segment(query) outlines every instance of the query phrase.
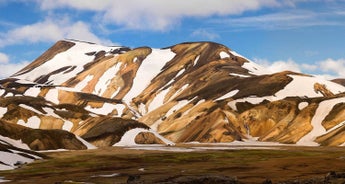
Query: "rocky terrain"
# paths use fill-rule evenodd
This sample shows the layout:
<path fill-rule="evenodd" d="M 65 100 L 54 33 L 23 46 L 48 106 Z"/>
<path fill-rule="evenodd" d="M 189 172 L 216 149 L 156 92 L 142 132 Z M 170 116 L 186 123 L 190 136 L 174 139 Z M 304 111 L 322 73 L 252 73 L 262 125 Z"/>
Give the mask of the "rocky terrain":
<path fill-rule="evenodd" d="M 251 140 L 313 146 L 342 146 L 345 141 L 344 127 L 345 119 L 345 87 L 341 85 L 343 80 L 328 81 L 309 75 L 287 71 L 278 73 L 270 73 L 260 66 L 221 44 L 206 42 L 183 43 L 161 49 L 146 47 L 133 48 L 114 46 L 103 46 L 91 43 L 73 40 L 63 40 L 58 42 L 30 64 L 8 78 L 0 80 L 0 104 L 1 136 L 23 140 L 32 150 L 61 149 L 86 149 L 90 143 L 98 147 L 154 143 L 169 144 L 191 142 L 215 143 Z"/>

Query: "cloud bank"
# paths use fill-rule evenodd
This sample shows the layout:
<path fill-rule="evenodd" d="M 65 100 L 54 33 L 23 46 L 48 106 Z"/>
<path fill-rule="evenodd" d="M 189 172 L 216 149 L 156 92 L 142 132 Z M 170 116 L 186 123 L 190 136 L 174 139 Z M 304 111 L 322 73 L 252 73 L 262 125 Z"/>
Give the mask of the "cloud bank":
<path fill-rule="evenodd" d="M 285 60 L 287 61 L 282 60 L 276 61 L 269 61 L 265 59 L 262 59 L 254 58 L 253 61 L 261 65 L 266 68 L 266 69 L 272 73 L 287 71 L 300 72 L 317 76 L 318 77 L 324 78 L 329 80 L 337 78 L 345 78 L 345 58 L 335 59 L 330 58 L 316 62 L 313 64 L 302 64 L 291 59 Z"/>
<path fill-rule="evenodd" d="M 0 75 L 0 79 L 2 79 L 10 76 L 17 72 L 21 69 L 28 65 L 31 62 L 25 61 L 21 61 L 23 62 L 13 63 L 0 63 L 0 69 L 1 67 Z"/>
<path fill-rule="evenodd" d="M 190 0 L 186 1 L 182 0 L 167 1 L 157 0 L 128 0 L 124 1 L 116 0 L 104 0 L 100 1 L 88 0 L 14 0 L 22 2 L 35 2 L 43 18 L 37 22 L 25 25 L 13 25 L 7 22 L 0 22 L 3 27 L 8 27 L 7 32 L 0 32 L 0 49 L 10 45 L 33 43 L 50 43 L 65 38 L 70 38 L 90 41 L 107 45 L 116 45 L 106 38 L 108 33 L 106 33 L 109 26 L 115 29 L 128 30 L 139 30 L 165 32 L 173 29 L 181 24 L 185 18 L 196 19 L 201 21 L 205 18 L 208 22 L 224 29 L 235 27 L 239 29 L 289 29 L 299 27 L 303 27 L 323 25 L 343 25 L 342 20 L 335 19 L 329 20 L 334 15 L 345 16 L 344 10 L 335 9 L 331 12 L 315 12 L 311 10 L 301 10 L 297 7 L 294 9 L 298 3 L 309 2 L 324 2 L 320 0 L 247 0 L 243 1 L 215 0 L 210 1 Z M 300 64 L 291 59 L 284 61 L 270 61 L 259 59 L 256 61 L 274 71 L 289 70 L 309 73 L 318 72 L 322 72 L 326 75 L 334 77 L 345 77 L 345 59 L 329 59 L 311 64 Z M 211 40 L 219 39 L 220 35 L 213 28 L 196 28 L 189 33 L 189 36 Z M 0 63 L 2 68 L 13 67 L 16 72 L 26 62 L 20 62 L 17 65 L 10 62 L 8 54 L 0 53 Z M 284 11 L 277 13 L 274 11 L 263 14 L 256 14 L 251 16 L 250 11 L 255 11 L 267 8 L 274 8 L 291 7 L 290 11 Z M 87 14 L 88 20 L 82 19 L 76 15 L 74 17 L 74 12 L 83 13 Z M 0 0 L 0 4 L 3 5 L 11 1 Z M 330 0 L 326 3 L 339 2 L 335 0 Z M 13 74 L 10 69 L 6 70 L 8 73 Z M 249 14 L 243 14 L 249 11 Z M 242 14 L 246 16 L 237 16 Z"/>
<path fill-rule="evenodd" d="M 99 12 L 98 13 L 104 23 L 110 23 L 123 26 L 130 29 L 144 29 L 160 31 L 164 31 L 169 29 L 180 22 L 183 17 L 205 17 L 215 15 L 221 16 L 241 14 L 246 11 L 257 10 L 266 7 L 276 7 L 282 4 L 276 0 L 253 0 L 239 1 L 217 0 L 208 1 L 192 0 L 185 1 L 185 0 L 164 1 L 158 0 L 128 0 L 124 1 L 118 0 L 88 1 L 78 0 L 48 0 L 42 1 L 36 0 L 42 10 L 53 10 L 63 8 L 70 8 L 80 10 Z"/>
<path fill-rule="evenodd" d="M 5 54 L 0 52 L 0 64 L 3 63 L 8 63 L 9 61 L 9 57 Z"/>
<path fill-rule="evenodd" d="M 54 42 L 61 39 L 68 38 L 78 39 L 92 41 L 90 42 L 102 43 L 106 44 L 112 42 L 105 39 L 101 39 L 92 32 L 89 25 L 81 21 L 73 22 L 66 18 L 62 19 L 54 19 L 48 18 L 46 20 L 29 25 L 26 25 L 10 30 L 6 33 L 0 35 L 1 40 L 0 47 L 3 47 L 9 45 L 24 43 Z"/>

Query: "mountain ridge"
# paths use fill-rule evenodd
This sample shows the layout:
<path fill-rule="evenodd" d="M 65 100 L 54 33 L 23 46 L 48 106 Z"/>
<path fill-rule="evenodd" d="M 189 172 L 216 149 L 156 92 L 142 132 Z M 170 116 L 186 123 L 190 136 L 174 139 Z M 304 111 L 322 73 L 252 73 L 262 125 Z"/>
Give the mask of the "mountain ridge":
<path fill-rule="evenodd" d="M 187 42 L 160 49 L 145 47 L 131 48 L 120 46 L 109 47 L 75 40 L 63 40 L 58 42 L 30 64 L 9 78 L 0 81 L 0 117 L 9 123 L 20 124 L 31 128 L 50 129 L 54 128 L 63 129 L 85 138 L 98 146 L 110 146 L 119 141 L 126 131 L 137 128 L 143 128 L 150 131 L 142 134 L 139 142 L 144 143 L 183 142 L 229 142 L 255 138 L 259 141 L 268 141 L 289 144 L 312 145 L 342 145 L 345 141 L 342 131 L 345 120 L 344 97 L 345 87 L 330 81 L 319 79 L 309 75 L 287 71 L 276 73 L 270 73 L 260 66 L 223 45 L 212 42 Z M 319 115 L 317 112 L 325 108 L 323 104 L 329 104 L 330 108 L 325 109 L 326 113 Z M 164 136 L 158 138 L 156 132 Z"/>

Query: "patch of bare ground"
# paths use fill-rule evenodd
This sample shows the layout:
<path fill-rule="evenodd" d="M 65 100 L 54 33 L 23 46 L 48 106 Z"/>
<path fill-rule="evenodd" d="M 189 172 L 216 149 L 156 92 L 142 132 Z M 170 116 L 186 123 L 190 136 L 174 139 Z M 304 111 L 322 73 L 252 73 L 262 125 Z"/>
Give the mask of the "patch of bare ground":
<path fill-rule="evenodd" d="M 261 149 L 247 150 L 243 149 L 227 150 L 198 150 L 190 152 L 175 152 L 144 150 L 135 150 L 115 147 L 92 150 L 77 151 L 55 152 L 46 153 L 50 158 L 32 163 L 15 170 L 9 171 L 1 171 L 0 176 L 12 181 L 7 183 L 33 183 L 37 184 L 50 183 L 100 183 L 104 184 L 123 183 L 233 183 L 323 183 L 327 181 L 343 181 L 340 173 L 345 172 L 345 149 L 338 147 L 281 147 L 281 149 Z"/>

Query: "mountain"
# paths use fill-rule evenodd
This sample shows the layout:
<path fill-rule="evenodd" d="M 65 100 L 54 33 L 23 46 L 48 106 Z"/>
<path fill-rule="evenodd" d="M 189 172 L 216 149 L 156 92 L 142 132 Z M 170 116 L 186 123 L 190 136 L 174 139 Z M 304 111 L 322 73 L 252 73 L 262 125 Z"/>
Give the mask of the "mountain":
<path fill-rule="evenodd" d="M 345 142 L 344 126 L 345 120 L 345 87 L 334 82 L 320 79 L 309 75 L 287 71 L 276 73 L 270 73 L 260 66 L 223 45 L 211 42 L 203 42 L 183 43 L 160 49 L 145 47 L 133 48 L 114 46 L 109 47 L 75 40 L 63 40 L 58 42 L 30 64 L 10 77 L 0 81 L 0 118 L 8 124 L 17 124 L 36 129 L 58 129 L 73 133 L 96 146 L 128 145 L 140 143 L 157 143 L 170 144 L 184 142 L 223 142 L 242 141 L 248 139 L 289 144 L 339 146 Z"/>

